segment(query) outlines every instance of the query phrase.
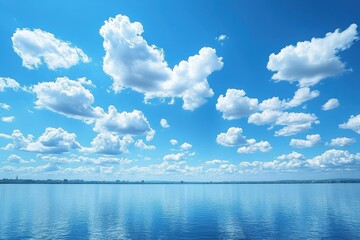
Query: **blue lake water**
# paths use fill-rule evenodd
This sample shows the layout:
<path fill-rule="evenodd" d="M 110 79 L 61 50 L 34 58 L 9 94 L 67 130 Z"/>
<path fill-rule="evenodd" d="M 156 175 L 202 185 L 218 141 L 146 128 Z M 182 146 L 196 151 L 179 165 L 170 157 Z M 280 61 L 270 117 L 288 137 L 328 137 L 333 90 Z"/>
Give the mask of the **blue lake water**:
<path fill-rule="evenodd" d="M 207 185 L 189 185 L 185 184 L 167 185 L 144 185 L 0 185 L 0 239 L 360 239 L 360 184 L 305 184 Z"/>

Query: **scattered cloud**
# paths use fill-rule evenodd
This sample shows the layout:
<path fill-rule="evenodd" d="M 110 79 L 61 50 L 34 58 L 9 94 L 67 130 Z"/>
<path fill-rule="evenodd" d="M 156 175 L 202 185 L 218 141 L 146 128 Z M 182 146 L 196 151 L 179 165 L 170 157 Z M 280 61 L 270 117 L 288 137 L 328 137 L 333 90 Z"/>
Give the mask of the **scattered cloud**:
<path fill-rule="evenodd" d="M 151 140 L 155 132 L 151 128 L 149 123 L 145 116 L 140 110 L 134 110 L 131 112 L 122 111 L 120 114 L 114 106 L 110 105 L 108 108 L 108 113 L 104 113 L 101 117 L 96 120 L 95 125 L 93 130 L 97 132 L 107 132 L 118 135 L 130 135 L 134 136 L 137 135 L 150 134 L 149 141 L 151 137 Z"/>
<path fill-rule="evenodd" d="M 15 117 L 13 116 L 7 116 L 5 117 L 1 117 L 1 120 L 4 122 L 10 123 L 14 121 L 15 119 Z"/>
<path fill-rule="evenodd" d="M 160 120 L 160 123 L 161 127 L 165 128 L 169 128 L 170 126 L 167 121 L 167 120 L 163 118 L 163 119 Z"/>
<path fill-rule="evenodd" d="M 213 159 L 215 160 L 210 160 L 205 162 L 206 165 L 215 165 L 226 164 L 230 162 L 226 160 Z"/>
<path fill-rule="evenodd" d="M 92 140 L 90 148 L 83 148 L 82 151 L 86 152 L 90 152 L 103 154 L 110 155 L 117 155 L 119 154 L 128 152 L 127 146 L 132 143 L 135 141 L 129 136 L 124 136 L 121 140 L 119 136 L 111 134 L 112 133 L 106 132 L 101 132 Z"/>
<path fill-rule="evenodd" d="M 256 140 L 254 139 L 248 139 L 246 145 L 239 148 L 238 148 L 237 152 L 239 153 L 248 154 L 256 152 L 269 152 L 272 148 L 269 142 L 268 141 L 264 141 L 256 142 Z"/>
<path fill-rule="evenodd" d="M 8 110 L 12 107 L 11 106 L 5 103 L 0 103 L 0 108 L 5 109 L 3 110 Z"/>
<path fill-rule="evenodd" d="M 118 15 L 114 18 L 107 20 L 100 30 L 100 34 L 104 39 L 103 46 L 106 53 L 103 62 L 103 71 L 113 78 L 113 89 L 116 93 L 126 88 L 130 88 L 145 95 L 145 100 L 159 97 L 164 98 L 168 97 L 173 98 L 178 97 L 183 99 L 183 109 L 188 110 L 193 110 L 199 107 L 205 103 L 207 98 L 212 97 L 214 94 L 208 83 L 207 79 L 214 71 L 219 70 L 223 67 L 222 58 L 217 56 L 215 49 L 207 47 L 202 48 L 197 55 L 189 57 L 187 61 L 182 61 L 171 70 L 164 58 L 164 51 L 154 45 L 149 45 L 146 40 L 142 37 L 143 27 L 140 22 L 131 22 L 127 16 L 122 15 Z"/>
<path fill-rule="evenodd" d="M 322 105 L 321 109 L 322 107 L 322 110 L 326 111 L 336 108 L 340 105 L 338 99 L 334 98 L 331 99 L 330 99 L 323 105 Z"/>
<path fill-rule="evenodd" d="M 143 140 L 142 139 L 138 139 L 135 143 L 135 146 L 141 149 L 142 150 L 154 150 L 157 148 L 153 145 L 149 145 L 145 144 Z"/>
<path fill-rule="evenodd" d="M 226 133 L 221 133 L 217 135 L 216 142 L 221 145 L 229 147 L 232 147 L 242 145 L 247 143 L 246 141 L 246 137 L 242 135 L 243 131 L 242 128 L 234 127 L 232 127 L 228 129 Z"/>
<path fill-rule="evenodd" d="M 224 119 L 231 120 L 236 119 L 247 116 L 253 113 L 258 111 L 258 99 L 254 98 L 250 98 L 246 96 L 246 92 L 243 90 L 231 89 L 227 89 L 225 96 L 221 94 L 217 100 L 216 109 L 221 112 Z"/>
<path fill-rule="evenodd" d="M 290 112 L 285 112 L 269 110 L 265 110 L 260 113 L 255 113 L 249 116 L 248 122 L 257 125 L 263 125 L 270 124 L 271 128 L 278 125 L 284 127 L 279 130 L 275 132 L 275 136 L 290 136 L 309 129 L 312 127 L 312 124 L 319 124 L 320 122 L 315 114 L 302 113 Z"/>
<path fill-rule="evenodd" d="M 35 142 L 33 135 L 24 136 L 20 130 L 14 130 L 11 135 L 2 134 L 1 137 L 12 140 L 12 143 L 10 143 L 3 148 L 4 150 L 14 149 L 23 151 L 43 153 L 58 154 L 68 152 L 72 149 L 78 149 L 82 147 L 76 140 L 76 134 L 67 132 L 61 128 L 52 128 L 48 127 L 45 131 Z"/>
<path fill-rule="evenodd" d="M 185 153 L 178 153 L 174 154 L 168 154 L 163 157 L 163 160 L 166 161 L 178 161 L 183 159 L 185 155 L 183 154 Z"/>
<path fill-rule="evenodd" d="M 67 156 L 51 155 L 38 154 L 38 159 L 49 162 L 55 164 L 60 164 L 76 162 L 81 163 L 100 165 L 126 165 L 130 164 L 134 161 L 133 160 L 125 158 L 121 158 L 107 155 L 103 156 L 91 157 L 79 155 L 71 154 L 71 156 Z"/>
<path fill-rule="evenodd" d="M 272 148 L 269 142 L 267 141 L 262 141 L 258 142 L 254 139 L 246 139 L 246 137 L 242 135 L 243 131 L 242 128 L 232 127 L 228 129 L 226 133 L 221 133 L 217 135 L 216 142 L 221 145 L 225 146 L 230 147 L 240 146 L 237 151 L 239 153 L 243 153 L 247 154 L 256 152 L 258 151 L 263 152 L 267 152 L 271 150 Z"/>
<path fill-rule="evenodd" d="M 339 125 L 340 128 L 345 129 L 350 129 L 356 132 L 356 133 L 360 134 L 360 114 L 356 116 L 354 116 L 352 115 L 349 120 L 345 123 Z"/>
<path fill-rule="evenodd" d="M 287 160 L 289 161 L 294 160 L 298 160 L 305 159 L 304 155 L 294 151 L 290 152 L 292 153 L 287 154 L 283 154 L 277 157 L 277 160 L 285 161 Z"/>
<path fill-rule="evenodd" d="M 347 29 L 341 32 L 338 28 L 333 33 L 327 33 L 324 38 L 312 38 L 311 41 L 298 42 L 296 46 L 290 45 L 285 47 L 277 54 L 272 53 L 267 64 L 267 68 L 271 71 L 277 72 L 272 77 L 273 80 L 280 81 L 298 82 L 301 87 L 310 86 L 314 85 L 326 78 L 335 76 L 347 70 L 344 63 L 339 58 L 338 53 L 347 49 L 358 39 L 357 34 L 357 24 L 351 24 Z"/>
<path fill-rule="evenodd" d="M 311 135 L 307 135 L 306 137 L 306 140 L 300 139 L 291 139 L 291 140 L 289 145 L 295 148 L 309 148 L 317 145 L 321 143 L 321 138 L 319 134 L 315 134 Z"/>
<path fill-rule="evenodd" d="M 319 168 L 326 168 L 337 167 L 347 165 L 359 165 L 360 161 L 360 153 L 354 154 L 349 153 L 348 151 L 331 149 L 329 150 L 328 150 L 322 154 L 306 161 L 307 163 L 310 167 Z"/>
<path fill-rule="evenodd" d="M 103 110 L 98 107 L 94 107 L 90 106 L 94 103 L 94 97 L 91 92 L 82 85 L 79 81 L 73 80 L 66 77 L 59 77 L 53 82 L 42 82 L 38 83 L 32 87 L 32 91 L 36 94 L 36 99 L 35 103 L 37 108 L 44 108 L 49 110 L 63 115 L 67 117 L 72 118 L 83 120 L 90 120 L 98 117 L 103 114 Z"/>
<path fill-rule="evenodd" d="M 60 68 L 69 68 L 81 62 L 85 63 L 90 62 L 90 58 L 80 49 L 71 45 L 71 43 L 58 39 L 51 33 L 37 29 L 32 30 L 25 28 L 21 29 L 17 29 L 12 37 L 13 48 L 22 60 L 22 65 L 29 69 L 35 69 L 44 63 L 46 64 L 49 69 L 54 70 Z"/>
<path fill-rule="evenodd" d="M 179 142 L 175 139 L 172 139 L 169 141 L 171 145 L 177 145 L 178 143 Z"/>
<path fill-rule="evenodd" d="M 299 88 L 295 93 L 293 98 L 289 101 L 285 103 L 286 109 L 289 108 L 291 108 L 299 106 L 305 102 L 310 100 L 319 96 L 320 92 L 316 90 L 312 91 L 307 87 L 302 87 L 304 88 Z"/>
<path fill-rule="evenodd" d="M 21 157 L 15 154 L 10 154 L 12 155 L 9 155 L 7 159 L 9 162 L 18 163 L 28 163 L 31 161 L 27 161 L 25 160 Z"/>
<path fill-rule="evenodd" d="M 278 111 L 292 108 L 297 107 L 310 100 L 319 96 L 320 92 L 317 90 L 312 91 L 307 87 L 302 87 L 304 88 L 299 88 L 295 93 L 292 99 L 286 100 L 281 100 L 277 97 L 273 97 L 268 99 L 263 100 L 259 105 L 260 110 L 278 110 Z"/>
<path fill-rule="evenodd" d="M 11 78 L 5 77 L 0 77 L 0 92 L 4 92 L 6 88 L 12 89 L 16 91 L 20 88 L 20 84 L 15 80 Z"/>
<path fill-rule="evenodd" d="M 348 146 L 356 142 L 356 139 L 355 138 L 340 137 L 332 139 L 331 140 L 330 144 L 327 144 L 331 146 L 336 146 L 343 147 Z"/>
<path fill-rule="evenodd" d="M 221 41 L 223 41 L 229 38 L 227 35 L 222 34 L 217 37 L 215 39 L 220 42 Z"/>
<path fill-rule="evenodd" d="M 184 142 L 180 147 L 181 149 L 186 151 L 187 150 L 191 149 L 192 147 L 192 145 L 190 143 L 186 142 Z"/>

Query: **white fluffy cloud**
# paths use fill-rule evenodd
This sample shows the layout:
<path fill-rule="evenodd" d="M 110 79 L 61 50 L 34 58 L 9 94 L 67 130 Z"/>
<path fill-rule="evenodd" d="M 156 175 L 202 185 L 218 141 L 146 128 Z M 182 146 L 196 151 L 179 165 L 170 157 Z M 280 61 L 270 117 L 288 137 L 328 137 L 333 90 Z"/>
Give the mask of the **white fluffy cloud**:
<path fill-rule="evenodd" d="M 179 147 L 183 150 L 188 150 L 192 148 L 192 145 L 190 143 L 186 142 L 185 142 Z"/>
<path fill-rule="evenodd" d="M 331 139 L 331 141 L 329 145 L 332 146 L 337 146 L 342 147 L 350 145 L 356 142 L 356 139 L 355 138 L 339 137 L 337 138 Z"/>
<path fill-rule="evenodd" d="M 278 125 L 282 126 L 284 127 L 275 132 L 275 136 L 290 136 L 309 129 L 311 128 L 312 124 L 318 124 L 320 123 L 316 116 L 313 114 L 302 113 L 288 112 L 274 111 L 270 110 L 266 110 L 260 113 L 255 113 L 249 116 L 248 122 L 258 125 L 264 125 L 268 124 L 272 127 Z"/>
<path fill-rule="evenodd" d="M 0 108 L 5 109 L 3 110 L 8 110 L 12 107 L 11 106 L 5 103 L 0 103 Z"/>
<path fill-rule="evenodd" d="M 304 155 L 301 154 L 297 152 L 294 151 L 288 154 L 283 154 L 277 157 L 277 159 L 283 161 L 300 160 L 305 158 Z"/>
<path fill-rule="evenodd" d="M 243 90 L 231 89 L 227 89 L 225 96 L 224 95 L 220 95 L 217 101 L 216 108 L 219 111 L 223 114 L 222 117 L 229 120 L 237 119 L 242 117 L 247 116 L 257 111 L 258 111 L 258 99 L 254 98 L 250 98 L 246 96 L 246 92 Z"/>
<path fill-rule="evenodd" d="M 92 140 L 91 144 L 91 148 L 84 148 L 83 151 L 87 152 L 102 153 L 100 154 L 115 155 L 120 154 L 126 152 L 128 152 L 127 146 L 133 142 L 133 139 L 129 136 L 124 136 L 121 140 L 118 135 L 114 135 L 108 132 L 101 132 Z"/>
<path fill-rule="evenodd" d="M 171 145 L 177 145 L 178 143 L 179 142 L 175 139 L 171 139 L 170 142 Z"/>
<path fill-rule="evenodd" d="M 242 135 L 243 131 L 242 128 L 234 127 L 232 127 L 228 129 L 226 133 L 221 133 L 217 135 L 216 142 L 221 145 L 229 147 L 232 147 L 241 145 L 246 144 L 246 137 Z"/>
<path fill-rule="evenodd" d="M 304 88 L 299 88 L 295 93 L 293 98 L 289 101 L 285 103 L 286 108 L 291 108 L 299 106 L 305 102 L 319 96 L 320 92 L 316 90 L 312 91 L 307 87 L 302 87 Z"/>
<path fill-rule="evenodd" d="M 150 134 L 151 135 L 153 131 L 150 127 L 150 125 L 148 121 L 144 115 L 141 111 L 135 110 L 131 112 L 121 112 L 120 114 L 114 106 L 110 105 L 108 108 L 108 113 L 103 114 L 100 118 L 96 120 L 95 124 L 94 131 L 99 132 L 107 132 L 118 135 L 137 135 Z"/>
<path fill-rule="evenodd" d="M 7 88 L 9 88 L 14 90 L 18 90 L 20 87 L 19 83 L 15 80 L 11 78 L 5 77 L 0 77 L 0 92 L 6 91 L 4 90 Z"/>
<path fill-rule="evenodd" d="M 360 163 L 360 153 L 354 154 L 349 153 L 348 151 L 331 149 L 329 150 L 328 150 L 322 154 L 311 159 L 307 159 L 307 163 L 310 167 L 321 168 L 336 167 L 345 165 L 358 164 Z"/>
<path fill-rule="evenodd" d="M 9 162 L 18 163 L 26 163 L 30 162 L 23 159 L 23 158 L 15 154 L 10 154 L 12 155 L 9 155 L 7 159 Z"/>
<path fill-rule="evenodd" d="M 295 82 L 298 81 L 300 86 L 311 86 L 316 84 L 323 79 L 337 75 L 345 71 L 345 64 L 342 62 L 337 54 L 341 51 L 348 49 L 357 38 L 357 24 L 351 24 L 347 29 L 342 32 L 337 28 L 333 33 L 327 33 L 324 38 L 314 38 L 310 41 L 298 42 L 296 46 L 290 45 L 285 47 L 277 54 L 272 53 L 269 57 L 267 68 L 272 71 L 276 72 L 272 77 L 273 80 L 279 81 L 283 80 L 291 82 Z"/>
<path fill-rule="evenodd" d="M 103 62 L 103 69 L 113 80 L 113 88 L 115 92 L 119 92 L 125 88 L 130 88 L 145 95 L 145 99 L 149 99 L 157 97 L 179 97 L 183 99 L 183 108 L 186 110 L 194 110 L 206 102 L 206 98 L 212 97 L 214 93 L 210 87 L 207 80 L 208 76 L 213 72 L 221 69 L 223 65 L 222 58 L 217 56 L 214 49 L 206 47 L 201 49 L 198 54 L 189 57 L 187 61 L 182 61 L 171 70 L 164 58 L 164 51 L 153 45 L 149 45 L 145 39 L 141 36 L 144 30 L 142 24 L 138 22 L 131 22 L 127 16 L 122 15 L 118 15 L 114 18 L 107 20 L 100 30 L 100 34 L 104 39 L 103 46 L 106 53 Z"/>
<path fill-rule="evenodd" d="M 244 90 L 228 89 L 225 95 L 220 95 L 217 102 L 216 107 L 218 111 L 222 112 L 222 117 L 229 120 L 238 119 L 242 117 L 248 116 L 255 113 L 259 111 L 264 111 L 268 110 L 273 111 L 280 111 L 296 107 L 314 98 L 318 97 L 320 93 L 316 90 L 312 91 L 308 87 L 304 87 L 297 90 L 292 98 L 287 100 L 281 100 L 277 97 L 274 97 L 264 100 L 259 104 L 257 98 L 251 98 L 247 97 Z M 270 113 L 268 112 L 263 115 Z"/>
<path fill-rule="evenodd" d="M 290 146 L 297 148 L 307 148 L 312 147 L 316 145 L 320 144 L 321 140 L 321 138 L 319 134 L 315 134 L 311 135 L 307 135 L 306 137 L 306 140 L 300 139 L 291 139 L 290 144 Z"/>
<path fill-rule="evenodd" d="M 345 129 L 350 129 L 354 131 L 359 134 L 360 134 L 360 114 L 356 115 L 358 116 L 351 116 L 349 120 L 345 123 L 339 125 L 340 128 Z"/>
<path fill-rule="evenodd" d="M 161 127 L 165 128 L 169 128 L 170 126 L 167 121 L 167 120 L 163 118 L 163 119 L 160 120 L 160 123 Z"/>
<path fill-rule="evenodd" d="M 237 151 L 239 153 L 253 153 L 258 151 L 263 152 L 267 152 L 271 150 L 272 148 L 269 142 L 267 141 L 262 141 L 258 142 L 257 143 L 255 139 L 246 139 L 246 137 L 242 135 L 243 131 L 242 128 L 232 127 L 228 129 L 226 133 L 221 133 L 217 135 L 216 142 L 221 145 L 225 146 L 230 147 L 240 146 Z"/>
<path fill-rule="evenodd" d="M 246 145 L 239 148 L 238 148 L 237 152 L 246 154 L 253 153 L 258 151 L 263 152 L 267 152 L 271 150 L 272 148 L 269 142 L 268 141 L 264 141 L 256 142 L 256 140 L 254 139 L 250 139 L 248 140 Z"/>
<path fill-rule="evenodd" d="M 260 110 L 278 110 L 278 111 L 292 108 L 297 107 L 310 100 L 319 96 L 320 92 L 316 90 L 312 91 L 307 87 L 302 87 L 304 88 L 299 88 L 295 93 L 292 99 L 286 100 L 281 100 L 277 97 L 275 97 L 263 100 L 259 105 Z"/>
<path fill-rule="evenodd" d="M 68 117 L 77 119 L 86 120 L 92 119 L 98 117 L 102 114 L 102 109 L 97 107 L 95 108 L 91 106 L 94 101 L 94 97 L 88 89 L 84 88 L 82 84 L 78 81 L 70 79 L 66 77 L 57 78 L 55 82 L 41 82 L 33 86 L 32 90 L 36 95 L 36 99 L 35 103 L 38 108 L 44 108 L 57 113 L 64 115 Z"/>
<path fill-rule="evenodd" d="M 145 144 L 143 140 L 142 139 L 138 139 L 135 143 L 135 146 L 143 150 L 154 150 L 157 148 L 153 145 L 149 145 Z"/>
<path fill-rule="evenodd" d="M 322 108 L 321 106 L 322 110 L 326 111 L 329 110 L 336 108 L 340 105 L 338 99 L 334 98 L 331 98 L 333 99 L 329 99 L 323 106 L 322 104 Z"/>
<path fill-rule="evenodd" d="M 168 154 L 163 157 L 163 160 L 166 161 L 178 161 L 184 158 L 184 153 L 179 153 L 175 154 Z"/>
<path fill-rule="evenodd" d="M 37 29 L 32 30 L 24 28 L 25 29 L 17 29 L 12 38 L 13 47 L 15 52 L 21 57 L 23 66 L 29 69 L 37 68 L 44 63 L 46 64 L 49 69 L 69 68 L 81 62 L 90 62 L 90 58 L 80 49 L 71 45 L 71 43 L 58 39 L 51 33 Z"/>
<path fill-rule="evenodd" d="M 8 116 L 4 117 L 1 117 L 1 121 L 9 123 L 13 122 L 15 119 L 15 117 L 13 116 Z"/>
<path fill-rule="evenodd" d="M 14 149 L 31 152 L 58 154 L 65 152 L 68 152 L 72 149 L 76 149 L 81 148 L 80 144 L 76 140 L 76 134 L 67 132 L 61 128 L 46 128 L 45 132 L 34 142 L 34 137 L 29 134 L 26 138 L 20 130 L 14 130 L 12 134 L 8 135 L 2 134 L 2 137 L 13 140 L 13 142 L 7 145 L 4 149 Z"/>

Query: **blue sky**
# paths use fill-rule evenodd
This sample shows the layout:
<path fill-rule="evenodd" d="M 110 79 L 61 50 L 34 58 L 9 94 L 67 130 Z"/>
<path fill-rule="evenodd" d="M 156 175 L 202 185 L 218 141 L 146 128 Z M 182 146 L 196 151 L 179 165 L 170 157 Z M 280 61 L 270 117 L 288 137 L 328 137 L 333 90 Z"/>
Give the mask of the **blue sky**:
<path fill-rule="evenodd" d="M 323 2 L 303 1 L 185 1 L 178 3 L 171 1 L 60 1 L 42 2 L 9 1 L 0 3 L 0 177 L 7 178 L 15 177 L 43 179 L 52 178 L 128 180 L 248 180 L 350 178 L 359 176 L 360 150 L 360 111 L 359 107 L 360 45 L 358 41 L 359 3 L 355 1 L 326 1 L 326 9 Z"/>

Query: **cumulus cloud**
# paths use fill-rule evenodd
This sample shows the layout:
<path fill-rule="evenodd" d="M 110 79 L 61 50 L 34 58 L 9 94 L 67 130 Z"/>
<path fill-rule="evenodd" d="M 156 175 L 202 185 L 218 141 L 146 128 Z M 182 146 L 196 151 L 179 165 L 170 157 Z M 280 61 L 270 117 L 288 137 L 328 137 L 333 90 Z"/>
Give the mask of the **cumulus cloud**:
<path fill-rule="evenodd" d="M 5 109 L 3 110 L 8 110 L 12 107 L 11 106 L 5 103 L 0 103 L 0 108 Z"/>
<path fill-rule="evenodd" d="M 295 93 L 293 98 L 289 101 L 285 103 L 286 109 L 289 108 L 291 108 L 299 106 L 305 102 L 310 100 L 319 96 L 320 92 L 316 90 L 312 91 L 307 87 L 302 87 L 304 88 L 299 88 Z"/>
<path fill-rule="evenodd" d="M 340 105 L 338 99 L 334 98 L 331 98 L 333 99 L 329 99 L 323 106 L 322 104 L 322 108 L 321 106 L 322 110 L 326 111 L 329 110 L 336 108 Z"/>
<path fill-rule="evenodd" d="M 237 152 L 246 154 L 253 153 L 258 151 L 263 152 L 267 152 L 271 150 L 272 148 L 269 142 L 268 141 L 264 141 L 256 142 L 256 140 L 254 139 L 250 139 L 248 140 L 246 145 L 239 148 L 238 148 Z"/>
<path fill-rule="evenodd" d="M 341 147 L 348 146 L 356 142 L 356 139 L 355 138 L 339 137 L 337 138 L 331 139 L 331 141 L 329 145 L 332 146 L 337 146 Z"/>
<path fill-rule="evenodd" d="M 304 155 L 294 151 L 288 154 L 283 154 L 277 157 L 277 159 L 283 161 L 296 160 L 300 160 L 305 158 Z"/>
<path fill-rule="evenodd" d="M 193 110 L 199 107 L 205 103 L 207 98 L 212 97 L 214 94 L 208 83 L 207 78 L 215 71 L 221 69 L 223 65 L 222 58 L 217 56 L 214 49 L 207 47 L 202 48 L 197 55 L 189 57 L 187 61 L 182 61 L 172 69 L 168 65 L 164 57 L 164 51 L 154 45 L 149 45 L 146 40 L 142 37 L 143 27 L 140 22 L 131 22 L 127 16 L 122 15 L 118 15 L 114 18 L 107 20 L 100 30 L 100 34 L 104 39 L 103 46 L 105 50 L 105 56 L 103 60 L 103 71 L 113 78 L 113 88 L 115 92 L 119 92 L 125 88 L 130 88 L 145 95 L 146 100 L 157 97 L 163 98 L 168 97 L 173 98 L 178 97 L 183 99 L 183 109 L 188 110 Z"/>
<path fill-rule="evenodd" d="M 0 77 L 0 92 L 4 92 L 6 88 L 12 89 L 16 91 L 20 88 L 20 87 L 19 83 L 15 80 L 11 78 L 5 77 Z"/>
<path fill-rule="evenodd" d="M 358 116 L 354 116 L 352 115 L 349 120 L 345 123 L 339 125 L 340 128 L 345 129 L 350 129 L 354 131 L 359 134 L 360 134 L 360 114 L 356 115 Z"/>
<path fill-rule="evenodd" d="M 87 89 L 78 81 L 70 79 L 66 77 L 59 77 L 53 82 L 41 82 L 37 84 L 32 87 L 32 91 L 36 94 L 36 99 L 35 103 L 38 108 L 44 108 L 49 110 L 63 115 L 67 117 L 83 120 L 87 120 L 92 119 L 98 117 L 102 114 L 102 109 L 98 107 L 95 108 L 91 106 L 94 102 L 94 97 L 91 92 Z"/>
<path fill-rule="evenodd" d="M 80 49 L 71 45 L 71 43 L 58 39 L 51 33 L 37 29 L 32 30 L 24 28 L 25 29 L 17 29 L 12 37 L 13 48 L 16 53 L 21 57 L 23 66 L 29 69 L 35 69 L 44 63 L 46 64 L 48 68 L 54 70 L 60 68 L 69 68 L 81 62 L 90 62 L 90 58 Z"/>
<path fill-rule="evenodd" d="M 356 164 L 358 165 L 360 162 L 360 153 L 354 154 L 349 153 L 348 151 L 331 149 L 329 150 L 328 150 L 322 154 L 311 159 L 307 159 L 307 163 L 310 167 L 319 168 L 323 168 L 336 167 L 340 166 Z"/>
<path fill-rule="evenodd" d="M 135 145 L 136 147 L 141 149 L 142 150 L 154 150 L 157 148 L 153 145 L 149 145 L 145 144 L 143 140 L 142 139 L 138 139 L 135 143 Z"/>
<path fill-rule="evenodd" d="M 296 148 L 307 148 L 315 146 L 321 143 L 321 138 L 319 134 L 314 134 L 312 135 L 308 135 L 306 136 L 306 140 L 300 139 L 291 139 L 290 143 L 289 145 Z"/>
<path fill-rule="evenodd" d="M 163 157 L 163 160 L 166 161 L 178 161 L 184 158 L 184 153 L 178 153 L 174 154 L 168 154 Z"/>
<path fill-rule="evenodd" d="M 165 128 L 169 128 L 170 126 L 167 121 L 167 120 L 163 118 L 163 119 L 160 120 L 160 123 L 161 127 Z"/>
<path fill-rule="evenodd" d="M 221 145 L 229 147 L 232 147 L 240 145 L 246 144 L 246 137 L 242 135 L 243 131 L 242 128 L 232 127 L 228 129 L 226 133 L 221 133 L 217 135 L 216 142 Z"/>
<path fill-rule="evenodd" d="M 226 160 L 213 159 L 215 160 L 210 160 L 205 162 L 206 165 L 215 165 L 226 164 L 230 162 Z"/>
<path fill-rule="evenodd" d="M 178 143 L 179 142 L 175 139 L 172 139 L 169 141 L 171 145 L 177 145 Z"/>
<path fill-rule="evenodd" d="M 357 34 L 357 24 L 351 24 L 347 29 L 341 32 L 337 29 L 331 33 L 327 33 L 324 38 L 312 38 L 311 41 L 298 42 L 296 46 L 290 45 L 285 47 L 277 54 L 273 53 L 269 56 L 269 60 L 266 67 L 271 71 L 277 72 L 272 77 L 273 80 L 280 81 L 298 82 L 301 87 L 314 85 L 322 80 L 339 74 L 347 70 L 344 63 L 339 58 L 338 53 L 347 49 L 358 39 Z"/>
<path fill-rule="evenodd" d="M 179 147 L 183 150 L 188 150 L 192 148 L 192 145 L 190 143 L 186 142 L 185 142 Z"/>
<path fill-rule="evenodd" d="M 281 111 L 299 106 L 307 101 L 308 101 L 319 96 L 320 92 L 316 90 L 312 91 L 308 87 L 304 87 L 297 90 L 292 98 L 285 100 L 281 100 L 277 97 L 273 97 L 268 99 L 263 100 L 259 105 L 258 98 L 251 98 L 247 97 L 244 90 L 228 89 L 225 95 L 220 95 L 216 105 L 216 109 L 222 113 L 222 118 L 229 120 L 238 119 L 242 117 L 248 116 L 257 112 L 269 110 L 274 111 Z"/>
<path fill-rule="evenodd" d="M 15 119 L 15 117 L 13 116 L 7 116 L 5 117 L 1 117 L 1 120 L 4 122 L 10 123 L 14 121 Z"/>
<path fill-rule="evenodd" d="M 101 132 L 92 140 L 90 148 L 83 148 L 82 151 L 87 152 L 91 152 L 104 154 L 111 155 L 117 155 L 125 152 L 129 152 L 127 148 L 129 144 L 133 143 L 133 139 L 129 136 L 124 136 L 121 140 L 119 136 L 111 134 L 112 133 L 106 132 Z"/>
<path fill-rule="evenodd" d="M 243 131 L 242 128 L 232 127 L 228 129 L 226 133 L 221 133 L 217 135 L 216 142 L 221 145 L 225 146 L 230 147 L 240 146 L 237 151 L 239 153 L 253 153 L 257 151 L 263 152 L 267 152 L 271 150 L 272 148 L 269 142 L 267 141 L 262 141 L 258 142 L 254 139 L 246 139 L 246 137 L 242 135 Z"/>
<path fill-rule="evenodd" d="M 23 158 L 15 154 L 10 154 L 12 155 L 9 155 L 7 159 L 9 162 L 18 163 L 26 163 L 30 162 L 23 159 Z"/>
<path fill-rule="evenodd" d="M 220 95 L 217 101 L 216 108 L 219 111 L 223 114 L 222 117 L 229 120 L 237 119 L 242 117 L 247 116 L 257 111 L 258 111 L 258 99 L 254 98 L 250 98 L 246 96 L 246 92 L 243 90 L 232 89 L 228 89 L 225 95 Z"/>
<path fill-rule="evenodd" d="M 5 150 L 14 149 L 23 151 L 43 153 L 58 154 L 68 152 L 72 149 L 77 149 L 82 147 L 76 140 L 76 134 L 67 132 L 61 128 L 52 128 L 48 127 L 45 131 L 35 142 L 34 140 L 34 136 L 29 134 L 28 136 L 24 136 L 20 130 L 14 130 L 12 134 L 8 135 L 2 134 L 1 136 L 11 140 L 13 142 L 4 147 Z"/>
<path fill-rule="evenodd" d="M 94 131 L 99 132 L 107 132 L 118 135 L 141 135 L 149 133 L 154 134 L 151 130 L 149 122 L 141 111 L 135 110 L 131 112 L 126 112 L 126 111 L 119 113 L 114 106 L 110 105 L 108 108 L 108 113 L 103 114 L 100 118 L 95 121 Z"/>
<path fill-rule="evenodd" d="M 275 136 L 290 136 L 309 129 L 312 127 L 312 124 L 318 124 L 320 123 L 316 116 L 317 115 L 305 113 L 287 112 L 276 111 L 270 110 L 266 110 L 260 113 L 255 113 L 249 116 L 248 122 L 258 125 L 264 125 L 268 124 L 272 127 L 278 125 L 282 126 L 284 127 L 275 132 Z"/>

